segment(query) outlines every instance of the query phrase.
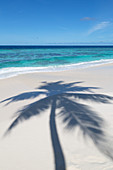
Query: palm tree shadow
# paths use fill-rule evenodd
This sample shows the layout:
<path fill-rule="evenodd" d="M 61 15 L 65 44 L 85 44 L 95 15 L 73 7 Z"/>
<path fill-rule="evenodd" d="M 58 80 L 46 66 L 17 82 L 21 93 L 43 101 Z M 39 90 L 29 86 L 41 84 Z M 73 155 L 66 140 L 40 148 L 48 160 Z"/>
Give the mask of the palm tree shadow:
<path fill-rule="evenodd" d="M 56 114 L 56 110 L 58 109 L 60 110 L 58 114 L 62 118 L 62 122 L 65 124 L 65 128 L 69 130 L 75 129 L 78 126 L 81 130 L 83 133 L 84 137 L 87 136 L 92 140 L 97 148 L 105 155 L 113 159 L 113 150 L 111 150 L 110 146 L 107 146 L 107 141 L 105 133 L 103 129 L 104 124 L 104 120 L 94 111 L 88 106 L 84 104 L 78 103 L 78 99 L 86 100 L 99 103 L 110 103 L 111 100 L 113 100 L 113 97 L 101 94 L 97 94 L 93 93 L 92 89 L 98 89 L 95 87 L 85 87 L 79 86 L 77 85 L 83 82 L 64 83 L 63 81 L 59 81 L 57 82 L 51 83 L 43 82 L 43 85 L 38 88 L 40 91 L 25 93 L 6 99 L 3 101 L 1 101 L 1 103 L 7 101 L 9 105 L 9 103 L 18 101 L 25 100 L 38 97 L 40 94 L 44 94 L 45 98 L 41 99 L 26 106 L 17 112 L 16 118 L 15 119 L 7 130 L 5 135 L 12 131 L 13 128 L 15 127 L 22 121 L 30 119 L 33 116 L 37 116 L 41 114 L 46 110 L 50 108 L 51 108 L 50 113 L 50 123 L 49 121 L 51 138 L 53 148 L 55 165 L 55 170 L 64 170 L 66 169 L 66 165 L 64 156 L 57 130 L 56 119 L 55 120 Z M 81 92 L 89 92 L 87 93 L 79 93 Z M 25 96 L 23 95 L 26 94 Z"/>

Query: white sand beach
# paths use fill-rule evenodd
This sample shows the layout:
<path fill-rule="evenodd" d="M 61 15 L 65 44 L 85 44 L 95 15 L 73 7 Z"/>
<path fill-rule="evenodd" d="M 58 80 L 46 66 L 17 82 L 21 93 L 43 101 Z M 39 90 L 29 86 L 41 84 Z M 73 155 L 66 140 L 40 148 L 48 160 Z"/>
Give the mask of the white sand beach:
<path fill-rule="evenodd" d="M 27 74 L 0 80 L 0 170 L 113 170 L 113 64 L 106 65 L 78 70 L 71 70 L 59 72 L 33 73 Z"/>

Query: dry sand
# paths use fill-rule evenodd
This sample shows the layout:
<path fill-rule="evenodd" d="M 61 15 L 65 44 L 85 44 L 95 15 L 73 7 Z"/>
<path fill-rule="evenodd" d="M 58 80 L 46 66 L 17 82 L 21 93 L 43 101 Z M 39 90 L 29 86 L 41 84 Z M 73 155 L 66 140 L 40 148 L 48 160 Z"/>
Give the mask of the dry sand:
<path fill-rule="evenodd" d="M 6 79 L 0 80 L 0 170 L 74 170 L 113 170 L 113 98 L 109 96 L 113 96 L 113 64 L 79 70 L 74 70 L 50 73 L 37 73 L 21 75 Z"/>

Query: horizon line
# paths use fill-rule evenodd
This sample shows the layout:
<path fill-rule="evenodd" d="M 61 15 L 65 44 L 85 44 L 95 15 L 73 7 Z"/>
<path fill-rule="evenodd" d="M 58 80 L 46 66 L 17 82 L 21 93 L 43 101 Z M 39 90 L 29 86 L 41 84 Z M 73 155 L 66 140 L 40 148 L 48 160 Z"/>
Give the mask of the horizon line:
<path fill-rule="evenodd" d="M 4 46 L 8 47 L 7 46 L 11 47 L 11 46 L 15 47 L 18 46 L 23 47 L 21 46 L 27 47 L 31 47 L 29 46 L 36 47 L 53 47 L 51 46 L 56 47 L 76 47 L 79 46 L 77 47 L 83 46 L 81 47 L 89 46 L 93 46 L 91 47 L 95 46 L 93 47 L 98 46 L 112 46 L 113 48 L 113 44 L 36 44 L 38 45 L 34 44 L 29 45 L 31 44 L 0 44 L 0 47 L 6 47 Z"/>

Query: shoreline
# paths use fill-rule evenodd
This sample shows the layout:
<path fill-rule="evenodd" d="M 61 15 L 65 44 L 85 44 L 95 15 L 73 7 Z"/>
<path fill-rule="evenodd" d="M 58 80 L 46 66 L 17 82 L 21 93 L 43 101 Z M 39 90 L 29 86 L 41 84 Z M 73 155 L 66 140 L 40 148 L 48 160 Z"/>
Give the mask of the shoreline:
<path fill-rule="evenodd" d="M 74 64 L 66 65 L 55 66 L 41 67 L 8 67 L 0 69 L 0 80 L 5 79 L 12 77 L 14 77 L 20 75 L 39 73 L 44 73 L 55 72 L 70 71 L 77 70 L 75 71 L 81 70 L 93 68 L 100 67 L 104 67 L 105 65 L 109 65 L 113 64 L 113 59 L 109 59 L 107 60 L 99 60 L 88 62 L 83 62 Z"/>

